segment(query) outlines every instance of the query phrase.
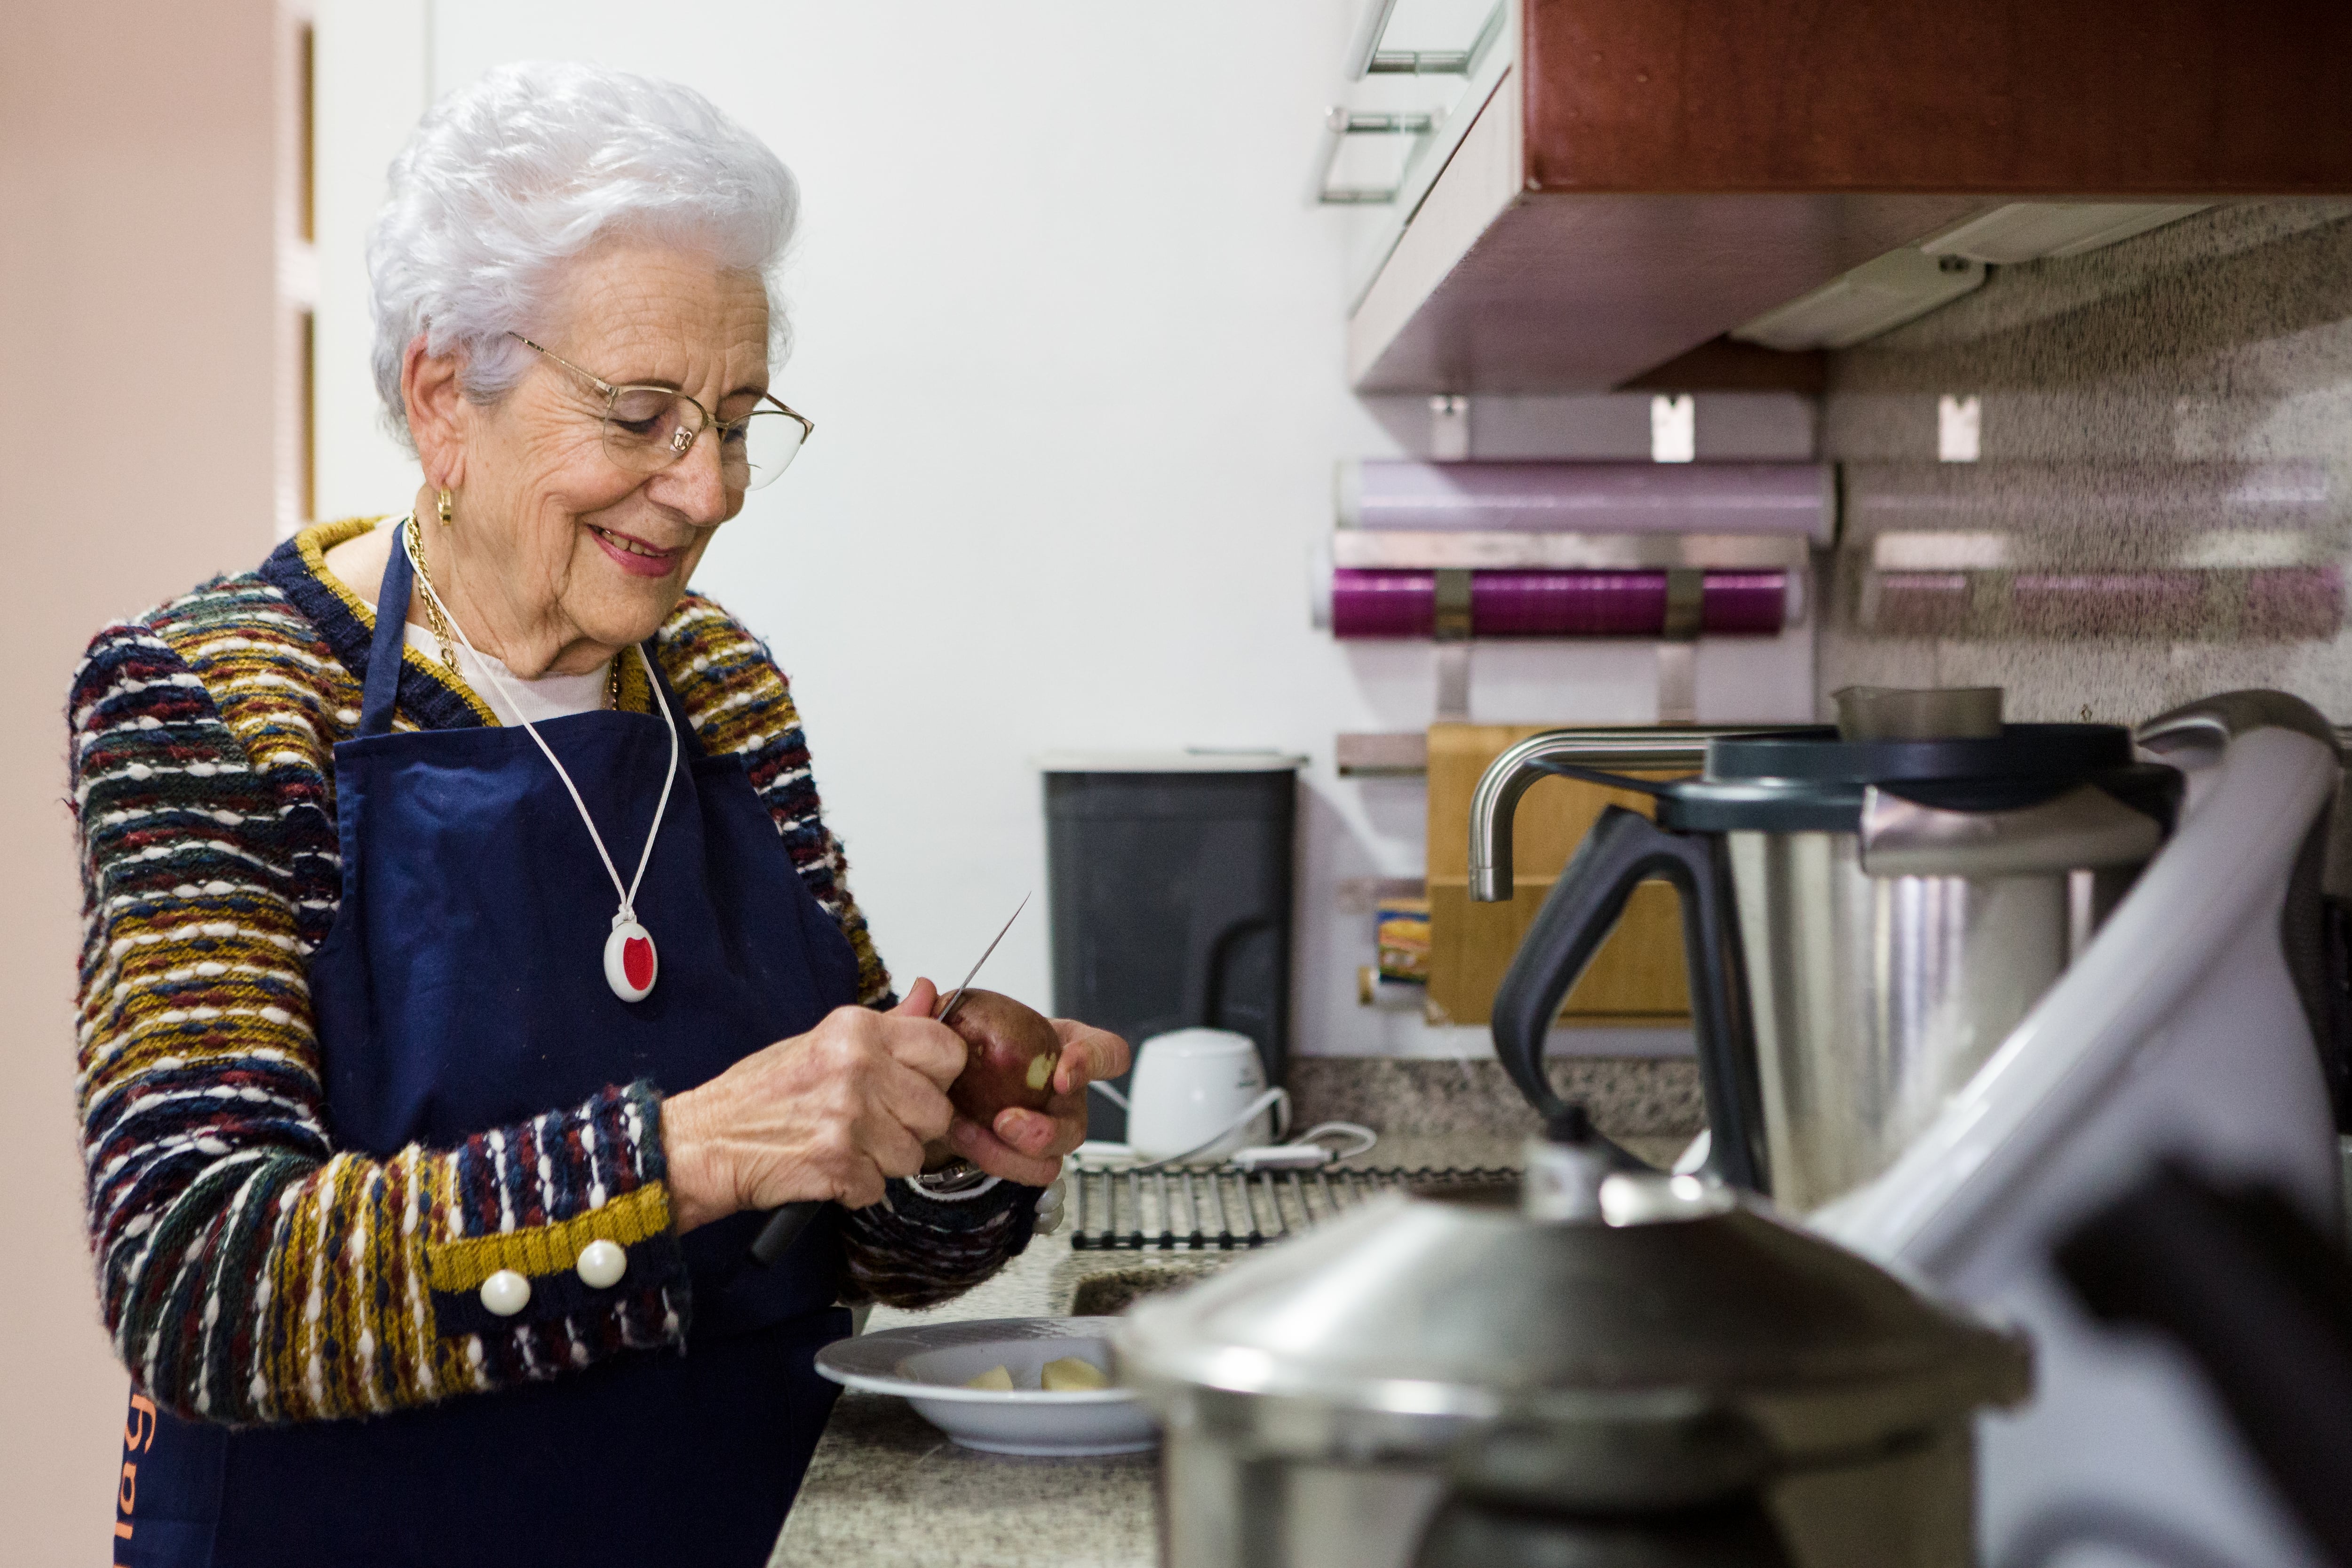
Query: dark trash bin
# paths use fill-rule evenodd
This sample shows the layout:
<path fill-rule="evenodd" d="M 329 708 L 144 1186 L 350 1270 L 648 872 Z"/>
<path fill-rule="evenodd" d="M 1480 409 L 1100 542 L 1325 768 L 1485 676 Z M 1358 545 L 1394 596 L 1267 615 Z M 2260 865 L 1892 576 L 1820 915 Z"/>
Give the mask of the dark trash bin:
<path fill-rule="evenodd" d="M 1269 1083 L 1282 1083 L 1287 1051 L 1297 769 L 1305 759 L 1279 752 L 1061 753 L 1043 759 L 1055 1011 L 1117 1031 L 1134 1045 L 1167 1030 L 1201 1025 L 1241 1032 L 1258 1044 Z M 1089 1136 L 1124 1142 L 1126 1114 L 1104 1096 L 1093 1095 Z"/>

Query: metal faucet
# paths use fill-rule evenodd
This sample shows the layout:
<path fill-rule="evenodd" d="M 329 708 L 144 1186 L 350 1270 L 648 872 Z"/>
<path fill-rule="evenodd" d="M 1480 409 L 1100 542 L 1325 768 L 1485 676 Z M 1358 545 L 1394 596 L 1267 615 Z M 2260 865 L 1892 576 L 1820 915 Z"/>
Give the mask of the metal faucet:
<path fill-rule="evenodd" d="M 1518 801 L 1528 787 L 1547 775 L 1543 764 L 1549 763 L 1611 770 L 1696 770 L 1704 764 L 1707 742 L 1716 736 L 1777 732 L 1808 726 L 1758 724 L 1719 727 L 1560 729 L 1533 735 L 1505 751 L 1485 770 L 1474 790 L 1469 811 L 1468 873 L 1470 900 L 1481 902 L 1508 901 L 1513 896 L 1513 823 Z"/>

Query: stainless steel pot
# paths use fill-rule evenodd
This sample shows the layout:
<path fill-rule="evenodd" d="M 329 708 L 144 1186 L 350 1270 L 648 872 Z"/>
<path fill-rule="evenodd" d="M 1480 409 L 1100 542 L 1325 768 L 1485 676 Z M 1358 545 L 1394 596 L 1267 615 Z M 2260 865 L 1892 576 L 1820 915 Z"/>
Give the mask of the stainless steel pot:
<path fill-rule="evenodd" d="M 1873 1265 L 1776 1217 L 1720 1183 L 1614 1171 L 1597 1142 L 1530 1142 L 1528 1178 L 1515 1190 L 1385 1199 L 1180 1294 L 1139 1304 L 1113 1340 L 1121 1378 L 1140 1387 L 1166 1423 L 1163 1483 L 1168 1568 L 1404 1568 L 1446 1491 L 1449 1462 L 1475 1448 L 1488 1470 L 1556 1505 L 1622 1516 L 1681 1510 L 1728 1493 L 1760 1498 L 1795 1562 L 1958 1568 L 1971 1561 L 1972 1409 L 2023 1397 L 2030 1378 L 2021 1343 L 1922 1298 Z"/>
<path fill-rule="evenodd" d="M 1878 1174 L 1991 1054 L 2077 953 L 2168 833 L 2180 788 L 2175 770 L 2135 762 L 2127 731 L 2101 725 L 2008 725 L 1992 736 L 1850 741 L 1830 727 L 1713 736 L 1700 778 L 1666 784 L 1624 779 L 1558 760 L 1573 738 L 1536 738 L 1498 761 L 1489 778 L 1560 772 L 1654 795 L 1656 822 L 1618 807 L 1605 811 L 1559 879 L 1496 994 L 1493 1023 L 1498 1055 L 1538 1110 L 1559 1108 L 1539 1063 L 1552 1017 L 1640 881 L 1660 877 L 1678 886 L 1715 1170 L 1798 1211 L 1809 1210 Z M 1495 832 L 1517 790 L 1483 784 L 1474 818 L 1474 897 L 1509 897 L 1507 837 Z"/>

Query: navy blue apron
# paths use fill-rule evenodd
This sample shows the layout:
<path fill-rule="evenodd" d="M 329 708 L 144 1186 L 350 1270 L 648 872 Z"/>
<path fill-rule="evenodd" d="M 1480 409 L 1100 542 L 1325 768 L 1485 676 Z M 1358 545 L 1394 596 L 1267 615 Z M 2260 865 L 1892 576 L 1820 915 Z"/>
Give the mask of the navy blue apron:
<path fill-rule="evenodd" d="M 679 773 L 635 908 L 658 947 L 659 984 L 643 1002 L 623 1003 L 606 984 L 601 959 L 617 897 L 562 781 L 520 726 L 391 733 L 412 569 L 396 545 L 383 577 L 358 732 L 334 748 L 342 894 L 335 922 L 308 967 L 336 1145 L 383 1158 L 416 1141 L 437 1147 L 585 1100 L 605 1086 L 648 1079 L 671 1094 L 700 1084 L 767 1043 L 803 1032 L 856 995 L 856 963 L 845 938 L 804 887 L 738 758 L 707 756 L 659 674 L 680 733 Z M 829 1207 L 782 1263 L 765 1270 L 746 1262 L 761 1215 L 739 1214 L 683 1238 L 693 1287 L 688 1351 L 625 1352 L 551 1380 L 375 1417 L 235 1431 L 176 1420 L 136 1400 L 115 1542 L 117 1563 L 231 1568 L 250 1564 L 763 1564 L 837 1392 L 811 1369 L 815 1349 L 845 1334 L 838 1211 Z M 670 735 L 658 716 L 595 711 L 537 726 L 569 770 L 625 876 L 640 852 L 664 777 Z"/>

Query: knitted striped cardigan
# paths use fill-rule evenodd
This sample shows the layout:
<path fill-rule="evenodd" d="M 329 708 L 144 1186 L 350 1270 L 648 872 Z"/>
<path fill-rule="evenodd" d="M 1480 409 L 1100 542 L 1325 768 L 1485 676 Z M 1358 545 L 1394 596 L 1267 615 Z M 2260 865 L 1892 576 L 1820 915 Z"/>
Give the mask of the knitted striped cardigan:
<path fill-rule="evenodd" d="M 445 1148 L 409 1147 L 380 1161 L 336 1146 L 304 970 L 335 919 L 341 883 L 331 748 L 356 726 L 373 612 L 323 566 L 322 552 L 373 524 L 362 521 L 312 527 L 277 550 L 256 573 L 225 578 L 97 636 L 77 672 L 70 699 L 71 781 L 85 888 L 78 1076 L 90 1237 L 105 1319 L 139 1389 L 182 1415 L 232 1425 L 361 1415 L 557 1374 L 625 1352 L 684 1345 L 692 1300 L 667 1203 L 658 1092 L 641 1081 Z M 800 876 L 854 946 L 863 1002 L 889 1005 L 890 983 L 846 884 L 841 847 L 825 826 L 787 682 L 761 644 L 709 600 L 689 593 L 656 634 L 659 662 L 706 748 L 741 756 Z M 852 1297 L 912 1306 L 941 1300 L 988 1276 L 1029 1239 L 1035 1191 L 1007 1183 L 972 1201 L 941 1204 L 894 1182 L 888 1202 L 850 1215 L 845 1242 Z M 439 665 L 408 649 L 399 676 L 399 728 L 495 724 L 488 707 Z M 530 1306 L 512 1320 L 488 1317 L 475 1294 L 487 1275 L 511 1267 L 533 1278 Z M 626 1247 L 630 1266 L 619 1286 L 592 1290 L 572 1271 L 579 1247 L 601 1237 Z M 625 660 L 623 706 L 651 711 L 643 670 Z"/>

